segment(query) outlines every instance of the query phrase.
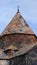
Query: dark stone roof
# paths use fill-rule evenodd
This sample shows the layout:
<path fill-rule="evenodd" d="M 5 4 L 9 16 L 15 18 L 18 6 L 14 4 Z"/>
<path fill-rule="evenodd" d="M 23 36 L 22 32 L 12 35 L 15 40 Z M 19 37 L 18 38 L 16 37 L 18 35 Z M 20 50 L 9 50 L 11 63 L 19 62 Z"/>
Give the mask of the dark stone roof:
<path fill-rule="evenodd" d="M 8 34 L 19 33 L 30 34 L 34 34 L 34 33 L 31 29 L 27 23 L 21 15 L 19 11 L 19 13 L 17 12 L 16 14 L 12 19 L 8 25 L 2 33 L 2 35 Z"/>

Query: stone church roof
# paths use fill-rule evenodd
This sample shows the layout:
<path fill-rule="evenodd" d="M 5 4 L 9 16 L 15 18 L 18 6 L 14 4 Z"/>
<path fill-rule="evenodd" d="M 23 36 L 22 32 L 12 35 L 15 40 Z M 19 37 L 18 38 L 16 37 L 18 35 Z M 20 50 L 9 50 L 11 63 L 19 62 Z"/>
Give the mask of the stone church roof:
<path fill-rule="evenodd" d="M 17 11 L 16 14 L 12 19 L 5 29 L 2 33 L 2 35 L 8 34 L 19 33 L 30 34 L 34 34 L 34 33 L 31 29 L 27 23 L 21 15 L 19 11 Z"/>
<path fill-rule="evenodd" d="M 16 14 L 13 18 L 5 29 L 2 33 L 2 35 L 12 34 L 17 33 L 29 34 L 33 34 L 34 36 L 34 33 L 31 29 L 30 27 L 21 15 L 19 11 L 19 9 Z M 24 54 L 31 50 L 33 47 L 37 45 L 37 42 L 33 42 L 28 44 L 28 43 L 29 42 L 25 43 L 23 47 L 19 49 L 18 48 L 18 47 L 12 45 L 5 49 L 6 50 L 1 51 L 0 58 L 1 59 L 8 59 L 13 58 L 20 55 Z M 33 40 L 32 36 L 31 38 L 29 36 L 30 40 L 32 37 Z M 17 36 L 16 35 L 16 37 L 17 37 Z M 23 37 L 23 36 L 22 35 L 22 37 Z M 21 39 L 21 38 L 20 37 L 20 39 Z M 17 52 L 16 53 L 16 51 L 17 51 Z"/>

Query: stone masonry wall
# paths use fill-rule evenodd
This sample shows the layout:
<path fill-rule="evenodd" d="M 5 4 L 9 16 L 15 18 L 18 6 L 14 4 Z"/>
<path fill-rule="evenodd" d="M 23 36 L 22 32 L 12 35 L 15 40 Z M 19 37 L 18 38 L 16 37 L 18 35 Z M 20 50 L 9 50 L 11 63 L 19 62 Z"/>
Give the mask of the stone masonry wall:
<path fill-rule="evenodd" d="M 34 48 L 26 54 L 19 56 L 10 60 L 10 65 L 37 65 L 37 46 Z"/>
<path fill-rule="evenodd" d="M 33 35 L 26 35 L 16 34 L 12 34 L 14 35 L 9 35 L 3 36 L 0 40 L 0 48 L 6 49 L 5 48 L 11 45 L 13 45 L 19 48 L 21 48 L 25 45 L 23 44 L 29 44 L 34 42 L 37 41 L 36 37 Z M 2 44 L 2 45 L 1 46 L 1 44 Z"/>

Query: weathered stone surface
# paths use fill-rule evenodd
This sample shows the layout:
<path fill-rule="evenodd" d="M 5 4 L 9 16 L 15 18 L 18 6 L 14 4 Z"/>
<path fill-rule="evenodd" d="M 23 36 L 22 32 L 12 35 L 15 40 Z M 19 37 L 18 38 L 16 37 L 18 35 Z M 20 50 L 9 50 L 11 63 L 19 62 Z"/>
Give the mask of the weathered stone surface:
<path fill-rule="evenodd" d="M 30 35 L 18 34 L 10 34 L 12 35 L 7 35 L 2 37 L 2 39 L 0 39 L 0 48 L 3 48 L 4 49 L 11 45 L 13 45 L 18 48 L 18 49 L 23 48 L 24 45 L 30 44 L 37 41 L 37 39 L 34 35 Z M 1 46 L 1 44 L 2 44 L 2 45 Z"/>
<path fill-rule="evenodd" d="M 13 18 L 5 29 L 2 33 L 2 35 L 8 34 L 19 33 L 29 34 L 33 34 L 35 33 L 31 30 L 30 26 L 29 26 L 21 15 L 21 14 L 17 12 L 15 16 Z"/>
<path fill-rule="evenodd" d="M 0 65 L 9 65 L 9 61 L 7 60 L 0 60 Z"/>
<path fill-rule="evenodd" d="M 12 58 L 10 62 L 11 64 L 9 65 L 37 65 L 37 55 L 36 51 L 37 53 L 36 49 L 37 51 L 37 46 L 32 49 L 32 50 L 25 54 L 14 58 L 13 59 Z"/>

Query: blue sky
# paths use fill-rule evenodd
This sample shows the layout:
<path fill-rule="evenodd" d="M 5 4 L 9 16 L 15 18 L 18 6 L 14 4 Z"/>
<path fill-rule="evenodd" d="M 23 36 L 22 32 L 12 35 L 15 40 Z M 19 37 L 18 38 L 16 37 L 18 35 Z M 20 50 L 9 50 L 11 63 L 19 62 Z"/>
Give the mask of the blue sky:
<path fill-rule="evenodd" d="M 0 0 L 0 35 L 2 32 L 8 24 L 12 18 L 13 18 L 17 11 L 17 5 L 21 6 L 20 7 L 20 12 L 23 17 L 27 22 L 30 26 L 36 35 L 37 35 L 37 0 Z"/>

